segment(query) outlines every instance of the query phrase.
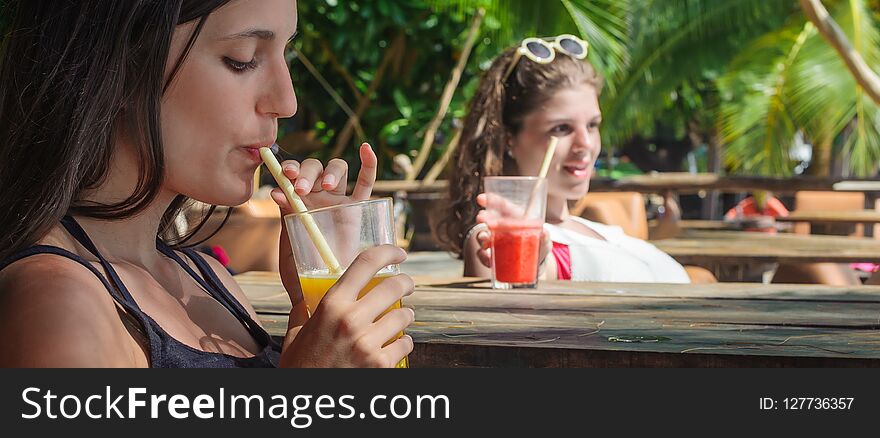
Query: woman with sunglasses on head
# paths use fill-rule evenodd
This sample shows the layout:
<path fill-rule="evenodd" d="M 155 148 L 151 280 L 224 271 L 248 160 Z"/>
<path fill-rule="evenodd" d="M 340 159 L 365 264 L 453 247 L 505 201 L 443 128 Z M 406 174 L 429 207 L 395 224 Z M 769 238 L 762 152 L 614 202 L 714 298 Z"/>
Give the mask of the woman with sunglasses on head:
<path fill-rule="evenodd" d="M 435 224 L 435 234 L 448 249 L 464 259 L 466 276 L 488 277 L 491 273 L 490 233 L 478 211 L 487 204 L 482 191 L 482 178 L 489 176 L 537 176 L 552 136 L 559 139 L 547 174 L 548 188 L 544 242 L 539 258 L 542 262 L 541 278 L 594 281 L 687 283 L 689 278 L 682 266 L 647 242 L 625 235 L 620 228 L 589 221 L 569 214 L 568 201 L 582 198 L 588 190 L 593 167 L 601 148 L 599 129 L 602 119 L 598 99 L 602 84 L 601 78 L 587 61 L 587 43 L 572 35 L 563 35 L 550 40 L 528 38 L 519 46 L 507 50 L 496 58 L 484 75 L 472 100 L 462 131 L 460 144 L 451 161 L 449 195 L 451 202 L 448 215 Z"/>
<path fill-rule="evenodd" d="M 0 367 L 156 367 L 393 366 L 414 348 L 408 335 L 384 346 L 415 319 L 411 309 L 384 310 L 413 290 L 413 280 L 403 275 L 387 278 L 360 301 L 356 295 L 381 268 L 404 260 L 404 251 L 387 245 L 370 249 L 357 259 L 310 317 L 307 313 L 285 230 L 280 235 L 281 278 L 292 304 L 287 332 L 280 346 L 265 332 L 238 284 L 219 263 L 178 245 L 172 222 L 191 199 L 214 205 L 238 206 L 251 198 L 255 171 L 260 164 L 259 148 L 275 143 L 278 119 L 293 116 L 298 106 L 284 54 L 297 26 L 296 0 L 33 1 L 11 0 L 0 13 L 10 26 L 0 43 L 0 228 L 4 240 L 0 250 Z M 361 146 L 357 190 L 346 195 L 348 166 L 343 160 L 283 162 L 284 171 L 309 209 L 368 199 L 376 176 L 377 158 L 368 145 Z M 293 210 L 278 189 L 272 195 L 285 215 Z"/>

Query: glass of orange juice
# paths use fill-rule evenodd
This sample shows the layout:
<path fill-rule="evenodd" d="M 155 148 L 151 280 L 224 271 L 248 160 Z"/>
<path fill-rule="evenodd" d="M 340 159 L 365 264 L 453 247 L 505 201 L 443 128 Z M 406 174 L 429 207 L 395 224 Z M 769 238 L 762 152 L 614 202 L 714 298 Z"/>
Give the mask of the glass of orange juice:
<path fill-rule="evenodd" d="M 344 271 L 362 251 L 375 246 L 387 244 L 396 244 L 394 229 L 392 199 L 382 198 L 310 210 L 304 213 L 294 213 L 284 217 L 303 294 L 310 314 L 316 310 L 325 294 L 338 280 Z M 310 235 L 304 222 L 305 216 L 310 216 L 323 236 L 341 268 L 342 272 L 332 272 L 328 267 Z M 359 294 L 359 298 L 365 295 L 385 278 L 399 274 L 399 265 L 384 266 Z M 408 368 L 408 361 L 405 357 L 397 364 L 397 368 Z M 399 300 L 384 313 L 402 306 Z M 403 335 L 402 331 L 394 339 L 389 339 L 388 344 Z"/>

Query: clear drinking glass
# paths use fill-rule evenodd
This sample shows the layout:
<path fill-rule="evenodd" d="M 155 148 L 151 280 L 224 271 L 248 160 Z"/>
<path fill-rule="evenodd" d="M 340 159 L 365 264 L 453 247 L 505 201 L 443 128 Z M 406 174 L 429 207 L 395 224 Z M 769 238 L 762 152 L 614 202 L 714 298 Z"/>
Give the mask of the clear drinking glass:
<path fill-rule="evenodd" d="M 389 197 L 316 209 L 303 213 L 294 213 L 284 217 L 303 294 L 310 314 L 314 312 L 323 297 L 360 253 L 369 248 L 386 244 L 396 244 L 394 227 L 392 201 Z M 341 267 L 341 272 L 332 272 L 326 264 L 305 224 L 307 220 L 306 215 L 312 219 Z M 381 269 L 360 293 L 359 298 L 364 296 L 385 278 L 399 274 L 399 266 L 395 264 Z M 408 360 L 405 358 L 397 364 L 398 368 L 408 368 Z M 385 312 L 402 307 L 399 300 Z M 403 332 L 387 342 L 389 343 L 402 336 Z"/>
<path fill-rule="evenodd" d="M 540 246 L 545 215 L 547 192 L 546 178 L 517 176 L 515 177 L 484 177 L 484 187 L 487 198 L 487 224 L 491 233 L 492 275 L 492 284 L 495 289 L 534 288 L 537 282 Z"/>

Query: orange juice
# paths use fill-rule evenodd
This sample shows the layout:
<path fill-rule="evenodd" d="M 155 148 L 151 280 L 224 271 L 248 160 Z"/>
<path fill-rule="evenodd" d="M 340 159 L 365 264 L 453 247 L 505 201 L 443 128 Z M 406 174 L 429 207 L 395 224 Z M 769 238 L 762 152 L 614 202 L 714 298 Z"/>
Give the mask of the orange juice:
<path fill-rule="evenodd" d="M 316 272 L 318 273 L 299 274 L 300 282 L 303 294 L 305 300 L 310 314 L 314 312 L 321 300 L 327 292 L 338 280 L 341 275 L 336 275 L 325 272 Z M 361 290 L 358 296 L 359 299 L 365 295 L 383 280 L 396 274 L 386 273 L 380 273 L 370 280 L 365 288 Z M 401 302 L 399 299 L 381 315 L 401 307 Z M 408 368 L 408 361 L 405 356 L 396 366 L 398 368 Z M 401 331 L 395 338 L 388 341 L 387 345 L 404 334 Z"/>

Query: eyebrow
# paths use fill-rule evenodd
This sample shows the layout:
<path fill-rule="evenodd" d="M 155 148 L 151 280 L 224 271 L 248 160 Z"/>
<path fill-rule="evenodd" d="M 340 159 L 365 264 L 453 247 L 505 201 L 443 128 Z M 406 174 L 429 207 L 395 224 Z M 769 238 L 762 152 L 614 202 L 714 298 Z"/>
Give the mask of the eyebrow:
<path fill-rule="evenodd" d="M 222 40 L 236 40 L 252 38 L 256 38 L 262 40 L 275 40 L 276 33 L 270 30 L 253 28 L 247 30 L 220 38 Z M 298 34 L 296 30 L 288 40 L 288 42 L 292 41 Z"/>
<path fill-rule="evenodd" d="M 572 123 L 575 121 L 574 120 L 570 118 L 562 117 L 563 118 L 558 118 L 550 119 L 546 121 L 547 124 L 566 123 Z M 602 116 L 603 115 L 599 114 L 594 116 L 589 119 L 592 123 L 592 121 L 602 120 Z"/>

